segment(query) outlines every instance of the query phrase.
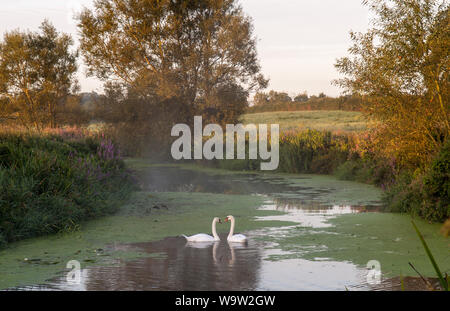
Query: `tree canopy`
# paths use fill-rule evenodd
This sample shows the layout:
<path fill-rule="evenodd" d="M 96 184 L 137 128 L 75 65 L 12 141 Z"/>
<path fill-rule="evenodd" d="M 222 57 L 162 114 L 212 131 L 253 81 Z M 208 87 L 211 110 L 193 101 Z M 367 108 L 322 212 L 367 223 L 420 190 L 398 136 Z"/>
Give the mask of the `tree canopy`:
<path fill-rule="evenodd" d="M 244 14 L 235 0 L 210 0 L 202 1 L 182 0 L 178 1 L 166 0 L 95 0 L 93 10 L 85 9 L 79 16 L 79 28 L 81 35 L 81 47 L 84 58 L 88 66 L 88 73 L 106 81 L 114 80 L 121 83 L 129 90 L 133 90 L 149 107 L 163 103 L 170 109 L 176 109 L 178 121 L 189 121 L 192 116 L 208 108 L 214 108 L 218 111 L 216 118 L 226 109 L 235 109 L 236 113 L 231 114 L 233 118 L 246 107 L 248 92 L 267 86 L 267 82 L 260 73 L 256 50 L 256 43 L 250 18 Z M 232 102 L 236 104 L 232 107 L 224 103 L 223 94 Z"/>
<path fill-rule="evenodd" d="M 353 44 L 349 50 L 350 56 L 339 59 L 336 64 L 337 69 L 346 76 L 336 83 L 353 93 L 366 97 L 365 111 L 369 117 L 381 122 L 377 132 L 377 146 L 381 147 L 379 151 L 386 156 L 396 158 L 402 166 L 423 167 L 450 136 L 449 117 L 450 113 L 449 100 L 450 30 L 449 23 L 450 19 L 448 2 L 433 0 L 368 0 L 364 1 L 377 16 L 372 22 L 372 28 L 365 33 L 350 33 Z"/>
<path fill-rule="evenodd" d="M 2 108 L 3 117 L 17 115 L 22 124 L 28 127 L 32 126 L 39 129 L 45 126 L 55 127 L 58 108 L 63 105 L 70 92 L 77 89 L 77 83 L 75 76 L 77 69 L 77 51 L 71 51 L 73 40 L 68 34 L 59 34 L 49 22 L 45 21 L 40 25 L 40 32 L 22 32 L 18 30 L 5 33 L 4 38 L 0 45 L 0 104 Z"/>

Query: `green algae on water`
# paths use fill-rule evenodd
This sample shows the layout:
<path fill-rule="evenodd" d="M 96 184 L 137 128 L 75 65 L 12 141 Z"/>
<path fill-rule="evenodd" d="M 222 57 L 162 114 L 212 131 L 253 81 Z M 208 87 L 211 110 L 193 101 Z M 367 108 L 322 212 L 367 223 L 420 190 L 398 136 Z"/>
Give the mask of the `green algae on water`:
<path fill-rule="evenodd" d="M 282 236 L 275 236 L 270 239 L 278 244 L 281 249 L 290 252 L 286 255 L 272 256 L 270 260 L 279 260 L 291 258 L 299 258 L 311 260 L 318 258 L 326 258 L 337 261 L 350 261 L 364 268 L 369 260 L 378 260 L 381 264 L 381 270 L 385 276 L 418 276 L 407 263 L 411 262 L 423 276 L 435 277 L 435 272 L 411 224 L 411 217 L 406 215 L 387 213 L 359 213 L 343 215 L 330 219 L 329 223 L 334 226 L 323 228 L 310 228 L 297 226 L 292 230 L 288 231 Z M 450 272 L 450 241 L 439 234 L 439 224 L 432 225 L 420 220 L 415 220 L 443 272 Z"/>
<path fill-rule="evenodd" d="M 281 213 L 274 211 L 257 211 L 255 208 L 261 205 L 264 198 L 260 196 L 193 193 L 159 193 L 135 192 L 128 205 L 123 206 L 118 214 L 82 223 L 80 231 L 30 239 L 12 244 L 7 248 L 0 251 L 0 289 L 31 284 L 41 284 L 53 277 L 58 273 L 65 270 L 67 262 L 71 260 L 78 260 L 83 268 L 94 265 L 115 264 L 119 259 L 126 260 L 152 255 L 149 254 L 115 251 L 113 245 L 117 243 L 130 243 L 154 241 L 170 236 L 178 236 L 182 234 L 192 234 L 200 232 L 209 233 L 211 220 L 215 216 L 224 217 L 230 214 L 234 215 L 240 220 L 237 229 L 241 232 L 260 228 L 264 226 L 281 226 L 289 223 L 283 222 L 271 222 L 253 221 L 253 215 L 261 216 Z M 228 226 L 218 226 L 218 232 L 228 232 Z M 168 209 L 153 209 L 160 204 L 166 205 Z M 40 259 L 35 261 L 29 261 L 24 259 Z M 41 264 L 48 261 L 54 264 Z"/>

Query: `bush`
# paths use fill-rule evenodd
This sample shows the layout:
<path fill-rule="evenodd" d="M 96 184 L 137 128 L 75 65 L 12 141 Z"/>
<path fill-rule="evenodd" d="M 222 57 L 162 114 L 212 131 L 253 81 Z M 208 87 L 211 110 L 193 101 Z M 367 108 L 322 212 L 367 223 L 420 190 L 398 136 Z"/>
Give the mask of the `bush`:
<path fill-rule="evenodd" d="M 296 132 L 289 132 L 280 136 L 279 161 L 278 171 L 289 173 L 307 173 L 330 174 L 334 172 L 337 167 L 352 157 L 354 144 L 352 135 L 346 134 L 334 134 L 329 131 L 308 130 Z M 201 163 L 205 165 L 212 165 L 219 168 L 233 170 L 260 170 L 261 158 L 249 160 L 248 137 L 246 140 L 246 158 L 241 160 L 228 160 L 202 161 Z"/>
<path fill-rule="evenodd" d="M 450 141 L 447 141 L 437 156 L 432 162 L 429 168 L 423 173 L 412 174 L 407 172 L 401 174 L 385 193 L 385 201 L 390 211 L 392 211 L 412 213 L 433 222 L 442 222 L 450 217 Z"/>
<path fill-rule="evenodd" d="M 338 166 L 334 172 L 334 174 L 338 179 L 347 180 L 355 180 L 355 175 L 356 177 L 357 173 L 361 171 L 363 166 L 360 161 L 354 160 L 352 161 L 347 161 Z"/>
<path fill-rule="evenodd" d="M 430 168 L 423 181 L 424 199 L 425 203 L 424 206 L 424 210 L 422 213 L 426 218 L 434 220 L 443 221 L 450 217 L 450 140 L 448 140 L 436 158 L 432 163 Z"/>
<path fill-rule="evenodd" d="M 81 221 L 114 212 L 117 208 L 120 201 L 126 198 L 132 189 L 132 184 L 129 174 L 125 171 L 123 162 L 120 158 L 117 150 L 112 142 L 98 137 L 89 137 L 73 140 L 64 139 L 56 135 L 39 136 L 21 135 L 0 135 L 0 246 L 10 242 L 22 239 L 76 228 Z"/>
<path fill-rule="evenodd" d="M 395 179 L 395 175 L 396 173 L 394 167 L 380 160 L 376 160 L 370 157 L 366 158 L 350 159 L 340 165 L 335 169 L 334 174 L 338 179 L 355 181 L 377 185 L 385 189 L 387 184 L 391 184 Z"/>

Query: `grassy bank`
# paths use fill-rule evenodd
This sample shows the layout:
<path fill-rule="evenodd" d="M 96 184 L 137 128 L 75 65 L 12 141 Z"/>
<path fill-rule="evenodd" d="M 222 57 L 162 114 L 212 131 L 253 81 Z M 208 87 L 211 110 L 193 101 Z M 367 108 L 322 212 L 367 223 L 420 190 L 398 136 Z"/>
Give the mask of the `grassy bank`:
<path fill-rule="evenodd" d="M 60 131 L 59 133 L 45 134 L 39 136 L 31 134 L 0 134 L 0 247 L 10 242 L 51 233 L 75 230 L 82 221 L 114 212 L 122 200 L 131 193 L 132 187 L 130 176 L 126 171 L 117 149 L 110 141 L 99 136 L 85 136 L 78 133 Z"/>
<path fill-rule="evenodd" d="M 380 185 L 382 177 L 376 180 L 372 180 L 371 176 L 373 172 L 369 164 L 374 165 L 373 161 L 373 156 L 368 154 L 363 150 L 359 150 L 359 142 L 364 139 L 364 134 L 352 133 L 334 133 L 330 131 L 308 130 L 302 131 L 288 131 L 280 134 L 279 145 L 279 165 L 277 171 L 285 173 L 328 174 L 332 174 L 336 173 L 339 178 Z M 246 159 L 203 161 L 204 164 L 223 169 L 236 170 L 259 170 L 261 159 L 249 159 L 248 154 L 248 141 Z M 348 163 L 359 164 L 365 163 L 357 166 L 358 174 L 353 170 L 342 166 Z M 362 173 L 363 170 L 368 170 L 368 172 Z"/>

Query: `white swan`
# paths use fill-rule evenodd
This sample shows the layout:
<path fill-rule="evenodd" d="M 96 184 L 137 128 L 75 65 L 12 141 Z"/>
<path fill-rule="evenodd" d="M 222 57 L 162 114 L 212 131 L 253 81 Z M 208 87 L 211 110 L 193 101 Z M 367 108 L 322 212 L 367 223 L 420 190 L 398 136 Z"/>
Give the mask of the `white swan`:
<path fill-rule="evenodd" d="M 189 242 L 209 242 L 220 241 L 220 239 L 216 231 L 216 222 L 221 223 L 221 220 L 217 217 L 215 217 L 212 222 L 212 236 L 203 233 L 197 234 L 191 236 L 181 235 Z"/>
<path fill-rule="evenodd" d="M 234 235 L 235 219 L 233 216 L 230 215 L 225 218 L 225 222 L 230 221 L 231 221 L 231 225 L 229 234 L 228 235 L 227 240 L 230 242 L 245 243 L 247 242 L 247 238 L 246 236 L 242 234 L 238 234 Z"/>

